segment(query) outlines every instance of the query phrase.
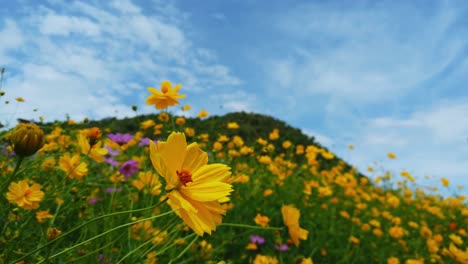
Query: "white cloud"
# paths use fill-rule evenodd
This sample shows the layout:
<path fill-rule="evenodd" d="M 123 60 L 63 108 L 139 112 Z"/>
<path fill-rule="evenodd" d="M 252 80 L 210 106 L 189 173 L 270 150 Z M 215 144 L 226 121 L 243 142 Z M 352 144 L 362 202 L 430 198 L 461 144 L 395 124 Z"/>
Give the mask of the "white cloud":
<path fill-rule="evenodd" d="M 26 99 L 26 103 L 20 105 L 22 118 L 36 118 L 40 115 L 46 116 L 46 120 L 63 119 L 66 113 L 70 113 L 72 119 L 80 120 L 85 117 L 98 118 L 109 116 L 121 117 L 134 115 L 130 106 L 134 104 L 138 105 L 140 113 L 154 112 L 154 108 L 145 106 L 144 102 L 147 95 L 146 87 L 153 86 L 159 88 L 160 81 L 168 79 L 175 83 L 183 82 L 183 92 L 197 91 L 213 89 L 220 85 L 237 85 L 242 81 L 233 75 L 230 69 L 218 62 L 214 51 L 203 47 L 198 47 L 187 37 L 186 16 L 179 10 L 182 15 L 175 20 L 169 16 L 178 12 L 174 4 L 168 3 L 161 5 L 150 5 L 145 13 L 131 1 L 113 1 L 109 5 L 76 1 L 69 4 L 49 2 L 48 7 L 38 6 L 20 15 L 2 18 L 5 22 L 0 31 L 0 56 L 6 64 L 8 77 L 3 85 L 10 101 L 19 95 Z M 39 108 L 39 112 L 32 112 L 33 108 Z"/>

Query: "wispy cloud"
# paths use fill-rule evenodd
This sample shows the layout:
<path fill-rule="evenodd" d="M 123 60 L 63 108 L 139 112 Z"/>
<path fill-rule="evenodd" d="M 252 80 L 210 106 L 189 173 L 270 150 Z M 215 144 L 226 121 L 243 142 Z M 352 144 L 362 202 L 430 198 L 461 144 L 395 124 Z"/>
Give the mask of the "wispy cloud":
<path fill-rule="evenodd" d="M 184 82 L 184 91 L 193 92 L 213 89 L 221 85 L 232 86 L 240 84 L 241 80 L 232 74 L 228 67 L 217 62 L 216 53 L 195 43 L 189 37 L 193 30 L 184 16 L 179 16 L 177 22 L 171 16 L 176 13 L 185 14 L 173 5 L 167 3 L 158 5 L 149 3 L 143 8 L 128 0 L 94 4 L 88 2 L 74 1 L 69 3 L 53 2 L 37 6 L 33 10 L 29 5 L 24 6 L 18 14 L 12 14 L 3 18 L 0 25 L 0 36 L 4 41 L 0 45 L 0 57 L 6 64 L 8 76 L 4 84 L 9 99 L 21 96 L 26 99 L 26 104 L 22 105 L 20 111 L 25 118 L 36 118 L 40 115 L 45 115 L 47 120 L 62 119 L 67 112 L 74 118 L 100 118 L 113 115 L 124 116 L 131 115 L 130 105 L 137 104 L 140 109 L 146 109 L 143 105 L 147 86 L 158 86 L 162 80 L 168 79 L 174 82 Z M 40 108 L 37 113 L 32 111 L 33 108 Z"/>

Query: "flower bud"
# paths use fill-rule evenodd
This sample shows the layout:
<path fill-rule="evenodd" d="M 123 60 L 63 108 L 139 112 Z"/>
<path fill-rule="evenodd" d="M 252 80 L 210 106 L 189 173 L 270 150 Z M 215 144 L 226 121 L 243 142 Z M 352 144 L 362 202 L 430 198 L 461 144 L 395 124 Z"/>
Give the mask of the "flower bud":
<path fill-rule="evenodd" d="M 19 123 L 14 129 L 11 133 L 9 137 L 10 142 L 16 154 L 22 157 L 30 156 L 37 152 L 44 144 L 44 134 L 43 130 L 36 125 L 31 123 Z"/>
<path fill-rule="evenodd" d="M 101 138 L 102 134 L 101 130 L 97 127 L 92 127 L 89 131 L 89 135 L 88 133 L 89 139 L 89 144 L 92 146 L 96 144 L 99 140 Z"/>

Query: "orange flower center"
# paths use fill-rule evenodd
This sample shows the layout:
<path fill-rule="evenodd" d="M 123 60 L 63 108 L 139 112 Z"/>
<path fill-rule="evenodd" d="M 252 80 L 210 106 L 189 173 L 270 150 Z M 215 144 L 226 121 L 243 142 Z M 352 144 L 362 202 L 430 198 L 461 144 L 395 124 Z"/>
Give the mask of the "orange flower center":
<path fill-rule="evenodd" d="M 32 192 L 32 190 L 31 189 L 27 189 L 24 191 L 24 195 L 25 197 L 31 194 Z"/>
<path fill-rule="evenodd" d="M 180 171 L 176 171 L 177 174 L 179 178 L 180 182 L 182 182 L 183 186 L 184 185 L 185 187 L 188 182 L 193 182 L 192 180 L 192 176 L 190 172 L 186 169 L 184 168 L 179 172 Z"/>
<path fill-rule="evenodd" d="M 161 89 L 161 90 L 165 95 L 168 91 L 168 87 L 166 86 L 162 86 Z"/>

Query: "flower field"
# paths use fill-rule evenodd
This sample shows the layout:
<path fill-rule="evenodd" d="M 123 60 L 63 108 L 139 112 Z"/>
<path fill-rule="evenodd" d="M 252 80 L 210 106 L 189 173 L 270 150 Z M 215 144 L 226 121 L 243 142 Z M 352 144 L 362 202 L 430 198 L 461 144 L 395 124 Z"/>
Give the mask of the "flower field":
<path fill-rule="evenodd" d="M 158 89 L 150 87 L 146 103 L 155 107 L 155 115 L 138 116 L 126 125 L 116 126 L 111 123 L 92 121 L 30 124 L 23 123 L 1 135 L 0 172 L 1 179 L 0 236 L 0 263 L 293 263 L 468 263 L 468 208 L 464 195 L 442 196 L 418 183 L 407 171 L 391 173 L 383 171 L 380 176 L 368 178 L 325 148 L 304 137 L 295 136 L 292 130 L 281 127 L 269 127 L 256 118 L 257 126 L 238 120 L 220 117 L 211 119 L 206 111 L 201 111 L 197 119 L 173 115 L 171 111 L 177 107 L 187 110 L 189 105 L 181 106 L 179 100 L 186 96 L 179 93 L 180 85 L 174 86 L 165 80 Z M 440 183 L 447 188 L 452 187 L 445 178 Z M 388 159 L 398 158 L 392 153 L 388 153 Z"/>

